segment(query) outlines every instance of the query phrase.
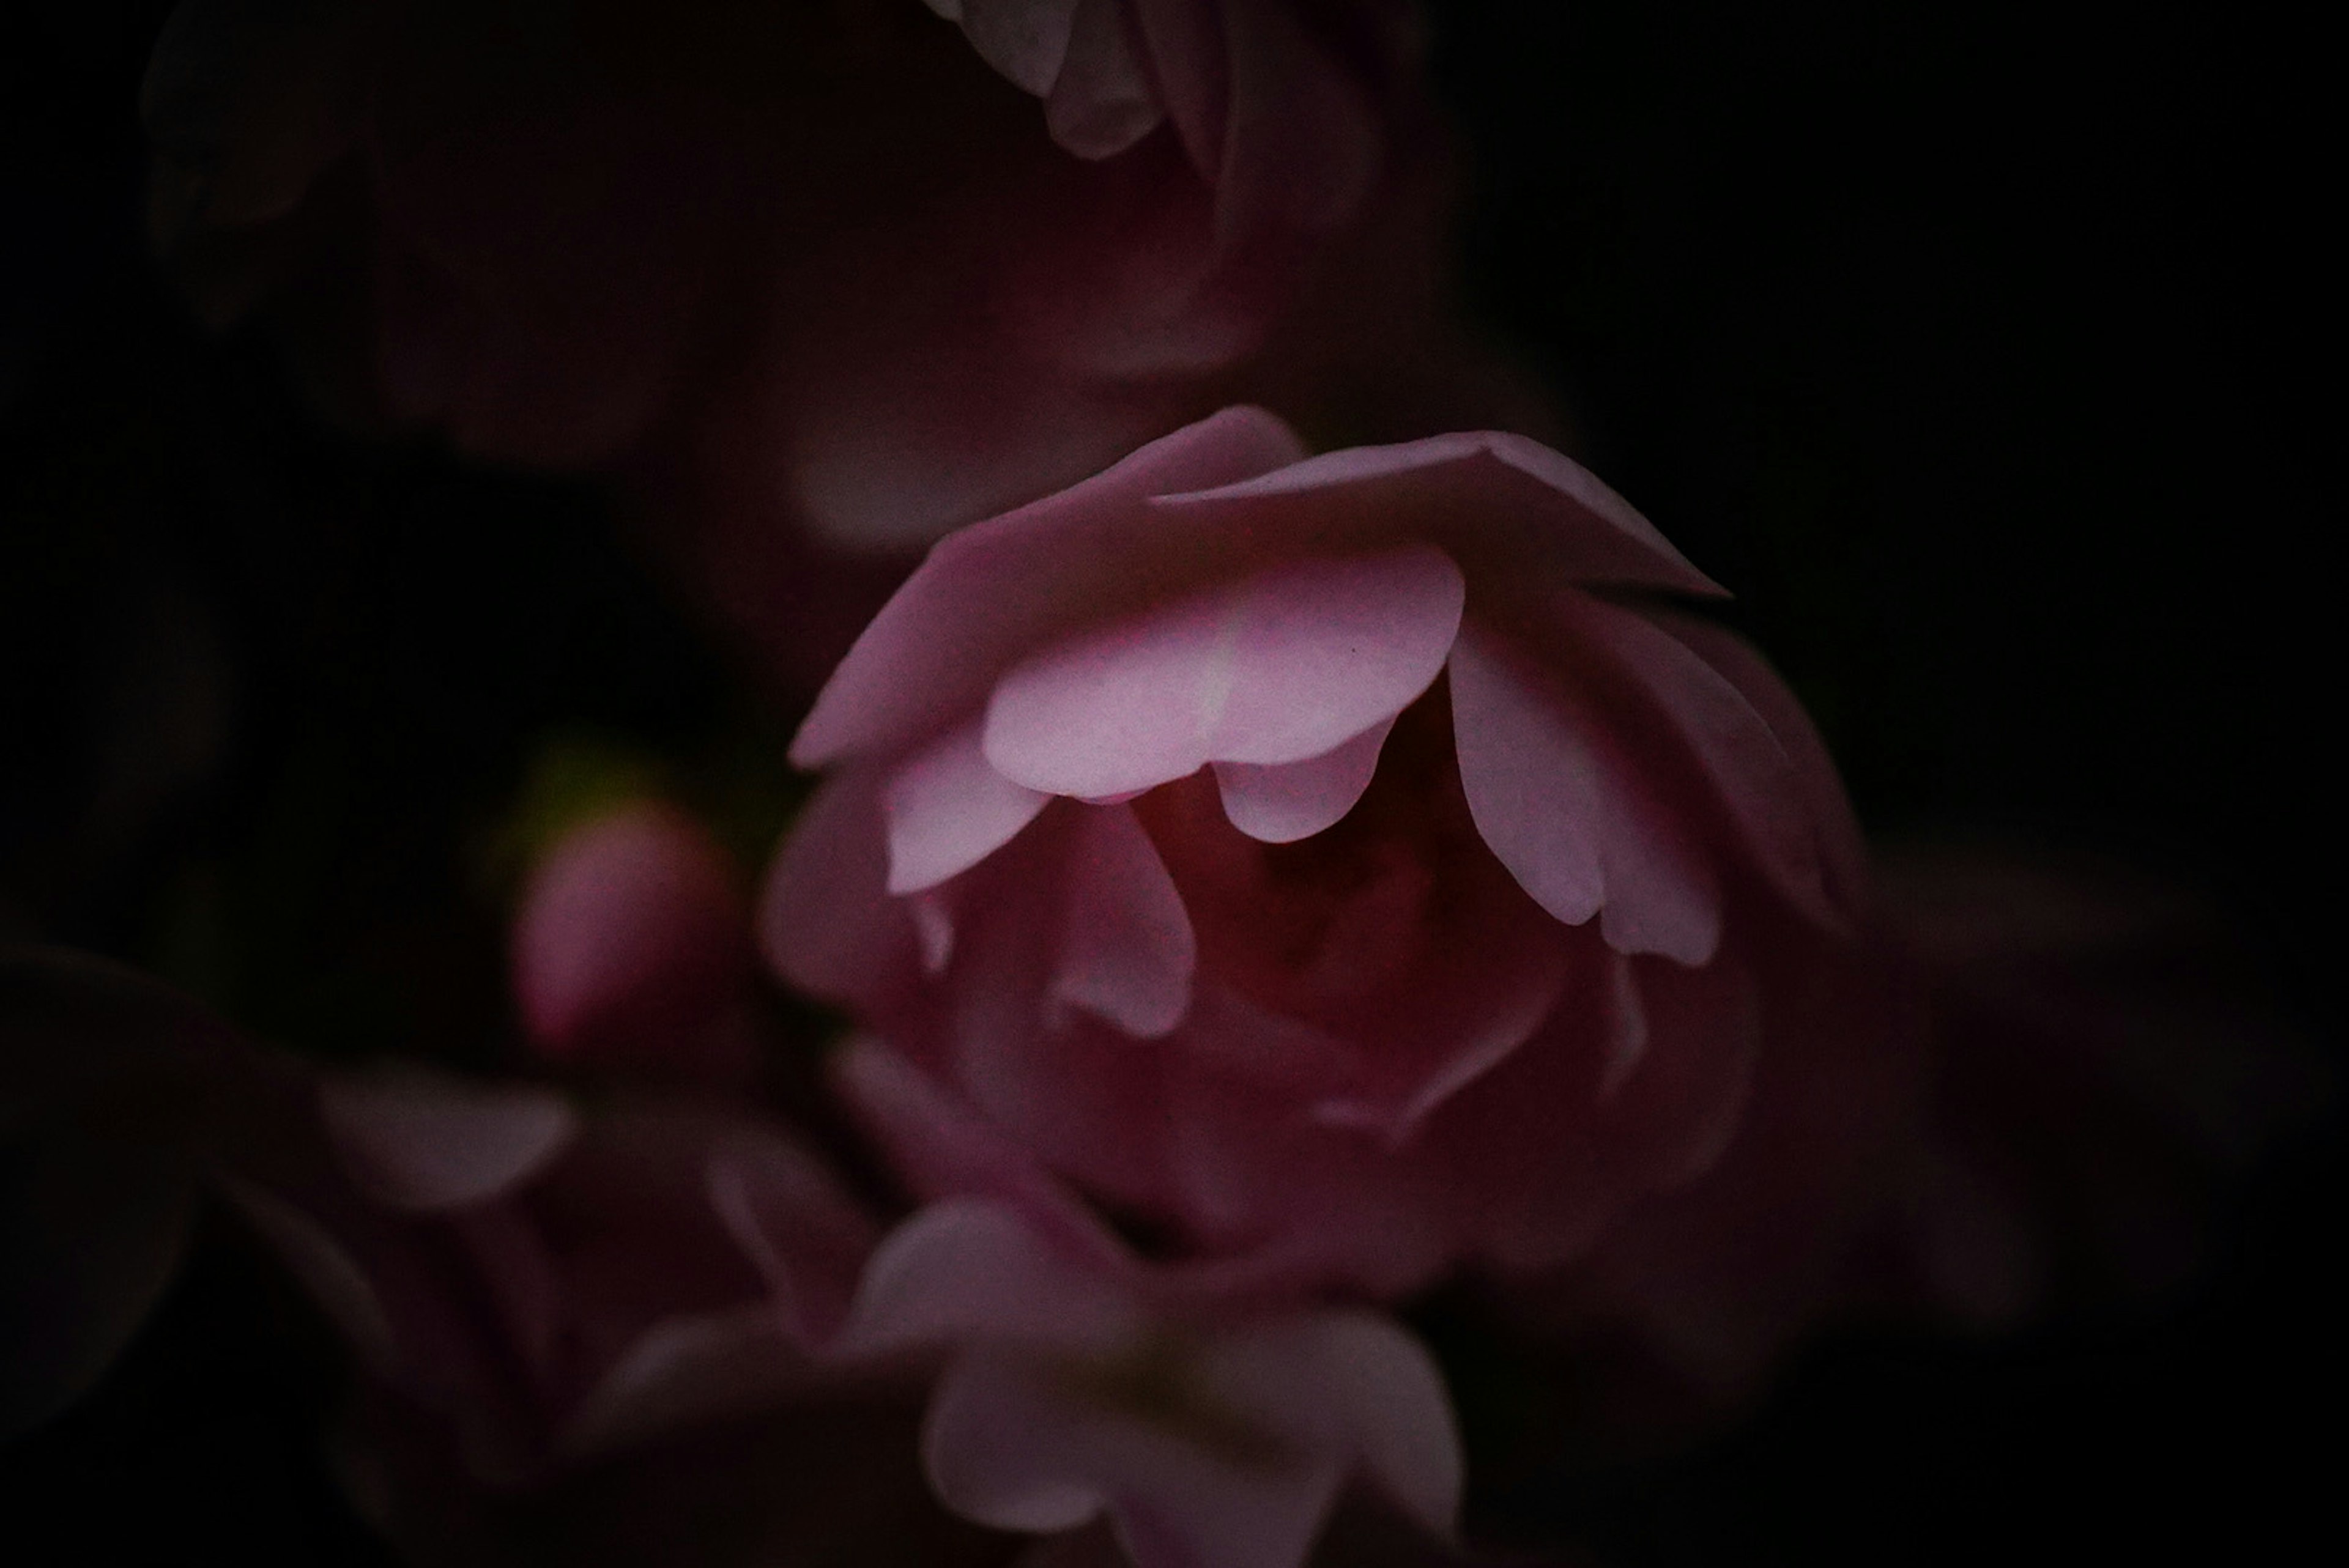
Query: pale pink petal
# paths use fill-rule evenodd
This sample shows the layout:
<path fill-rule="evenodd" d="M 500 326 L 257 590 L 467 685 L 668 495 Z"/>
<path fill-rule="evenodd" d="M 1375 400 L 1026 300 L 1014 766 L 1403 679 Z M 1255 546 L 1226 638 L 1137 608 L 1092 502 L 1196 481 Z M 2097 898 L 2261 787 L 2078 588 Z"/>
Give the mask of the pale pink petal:
<path fill-rule="evenodd" d="M 945 538 L 864 632 L 824 689 L 792 745 L 792 761 L 812 769 L 854 754 L 885 752 L 908 746 L 980 708 L 1002 671 L 1030 649 L 1153 584 L 1132 581 L 1135 538 L 1146 498 L 1170 490 L 1221 484 L 1294 462 L 1305 449 L 1288 428 L 1259 408 L 1234 407 L 1151 443 L 1092 480 Z"/>
<path fill-rule="evenodd" d="M 1682 824 L 1658 797 L 1655 781 L 1635 767 L 1591 700 L 1568 687 L 1525 673 L 1516 654 L 1474 625 L 1464 629 L 1449 664 L 1459 770 L 1472 816 L 1487 844 L 1532 897 L 1560 921 L 1578 925 L 1598 912 L 1608 944 L 1622 952 L 1661 954 L 1691 965 L 1712 957 L 1721 932 L 1720 892 L 1714 874 Z"/>
<path fill-rule="evenodd" d="M 1189 917 L 1155 848 L 1128 806 L 1080 807 L 1069 851 L 1067 913 L 1059 963 L 1050 992 L 1054 1002 L 1092 1013 L 1142 1038 L 1161 1037 L 1177 1026 L 1188 1008 L 1198 953 Z"/>
<path fill-rule="evenodd" d="M 1165 118 L 1148 71 L 1136 54 L 1124 0 L 1079 0 L 1072 21 L 1066 57 L 1046 102 L 1047 124 L 1056 143 L 1081 158 L 1099 161 L 1124 152 Z"/>
<path fill-rule="evenodd" d="M 1078 0 L 961 0 L 959 23 L 975 49 L 993 68 L 1031 95 L 1041 97 L 1050 90 L 1069 47 L 1071 20 Z"/>
<path fill-rule="evenodd" d="M 903 895 L 926 890 L 969 868 L 1009 841 L 1040 812 L 1050 795 L 1010 782 L 988 764 L 980 748 L 981 725 L 976 717 L 928 745 L 893 770 L 881 792 L 889 841 L 888 892 Z"/>
<path fill-rule="evenodd" d="M 1392 720 L 1390 717 L 1323 755 L 1294 763 L 1268 765 L 1220 761 L 1212 764 L 1225 813 L 1234 827 L 1261 842 L 1289 843 L 1324 830 L 1346 816 L 1368 788 Z"/>
<path fill-rule="evenodd" d="M 1658 624 L 1693 651 L 1736 688 L 1768 727 L 1793 769 L 1792 787 L 1800 808 L 1806 813 L 1826 896 L 1845 922 L 1858 920 L 1868 903 L 1869 856 L 1838 772 L 1813 722 L 1786 685 L 1750 645 L 1724 629 L 1686 614 L 1661 611 L 1652 616 Z"/>
<path fill-rule="evenodd" d="M 492 1199 L 543 1169 L 567 1148 L 579 1131 L 576 1116 L 562 1097 L 542 1088 L 511 1086 L 492 1088 L 411 1069 L 395 1075 L 325 1080 L 318 1088 L 320 1112 L 337 1155 L 355 1182 L 377 1200 L 398 1210 L 429 1211 L 465 1207 Z"/>
<path fill-rule="evenodd" d="M 1314 560 L 1281 566 L 1068 639 L 1020 662 L 1001 678 L 988 705 L 985 741 L 987 758 L 1005 776 L 1035 789 L 1085 798 L 1109 797 L 1183 778 L 1212 760 L 1278 765 L 1319 757 L 1399 712 L 1432 685 L 1457 633 L 1464 590 L 1458 569 L 1439 550 L 1411 544 L 1378 556 Z"/>
<path fill-rule="evenodd" d="M 1160 492 L 1150 504 L 1164 511 L 1241 514 L 1265 534 L 1302 535 L 1319 529 L 1342 538 L 1376 537 L 1381 531 L 1430 539 L 1455 556 L 1477 581 L 1502 587 L 1527 578 L 1646 586 L 1695 594 L 1719 595 L 1723 591 L 1687 562 L 1639 512 L 1579 465 L 1537 442 L 1512 434 L 1485 432 L 1444 435 L 1392 446 L 1361 448 L 1328 453 L 1221 486 L 1185 493 Z"/>
<path fill-rule="evenodd" d="M 762 954 L 780 975 L 821 999 L 881 1007 L 922 972 L 916 930 L 906 902 L 887 894 L 888 859 L 877 776 L 870 769 L 851 769 L 826 779 L 806 805 L 771 866 L 760 903 L 758 937 Z"/>

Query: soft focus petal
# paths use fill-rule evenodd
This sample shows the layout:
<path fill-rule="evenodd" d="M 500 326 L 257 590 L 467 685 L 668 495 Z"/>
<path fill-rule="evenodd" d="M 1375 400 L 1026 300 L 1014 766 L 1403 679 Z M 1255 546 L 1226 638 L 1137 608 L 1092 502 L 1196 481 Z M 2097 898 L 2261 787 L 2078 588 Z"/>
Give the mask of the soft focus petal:
<path fill-rule="evenodd" d="M 1709 960 L 1720 940 L 1721 913 L 1718 882 L 1682 823 L 1669 816 L 1589 700 L 1524 671 L 1523 661 L 1491 634 L 1473 626 L 1464 632 L 1449 665 L 1461 779 L 1477 826 L 1493 851 L 1537 902 L 1560 921 L 1578 925 L 1599 913 L 1608 943 L 1625 953 L 1659 953 L 1693 965 Z"/>
<path fill-rule="evenodd" d="M 326 1080 L 318 1089 L 321 1114 L 348 1173 L 369 1195 L 396 1209 L 420 1211 L 452 1209 L 479 1203 L 529 1178 L 562 1153 L 578 1132 L 577 1117 L 559 1096 L 543 1089 L 515 1086 L 491 1088 L 409 1069 L 398 1075 Z"/>
<path fill-rule="evenodd" d="M 1078 1266 L 1006 1206 L 991 1201 L 949 1200 L 927 1207 L 891 1233 L 870 1258 L 836 1349 L 845 1357 L 881 1356 L 913 1348 L 938 1347 L 974 1336 L 1104 1349 L 1135 1331 L 1141 1320 L 1135 1307 L 1095 1272 Z"/>
<path fill-rule="evenodd" d="M 1072 18 L 1067 54 L 1046 103 L 1047 123 L 1057 144 L 1081 158 L 1102 160 L 1125 151 L 1162 122 L 1164 115 L 1130 30 L 1125 0 L 1079 0 Z"/>
<path fill-rule="evenodd" d="M 825 780 L 802 812 L 769 870 L 760 903 L 758 937 L 761 953 L 779 974 L 818 997 L 881 1010 L 921 965 L 916 930 L 906 903 L 887 894 L 888 851 L 876 779 L 867 771 L 851 771 Z"/>
<path fill-rule="evenodd" d="M 1317 758 L 1398 713 L 1433 682 L 1458 631 L 1464 588 L 1457 568 L 1437 550 L 1413 545 L 1383 555 L 1287 565 L 1081 635 L 1020 662 L 1001 678 L 988 705 L 985 747 L 988 759 L 1003 775 L 1032 788 L 1089 799 L 1120 796 L 1186 776 L 1211 760 L 1276 766 Z"/>
<path fill-rule="evenodd" d="M 973 46 L 988 64 L 1024 90 L 1040 98 L 1050 91 L 1069 48 L 1072 18 L 1079 0 L 962 0 L 958 20 Z"/>

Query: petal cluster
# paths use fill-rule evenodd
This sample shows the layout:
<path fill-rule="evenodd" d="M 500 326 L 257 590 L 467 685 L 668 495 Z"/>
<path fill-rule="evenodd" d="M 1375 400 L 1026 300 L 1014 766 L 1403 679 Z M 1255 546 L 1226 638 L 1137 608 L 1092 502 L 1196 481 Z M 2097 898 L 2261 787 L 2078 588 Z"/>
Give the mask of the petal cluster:
<path fill-rule="evenodd" d="M 1094 1199 L 1171 1228 L 1180 1245 L 1393 1291 L 1464 1258 L 1526 1265 L 1571 1256 L 1624 1198 L 1704 1170 L 1731 1134 L 1785 953 L 1758 935 L 1785 923 L 1832 945 L 1861 897 L 1857 839 L 1826 756 L 1790 695 L 1743 644 L 1662 600 L 1718 592 L 1626 503 L 1568 459 L 1522 438 L 1488 432 L 1312 457 L 1277 418 L 1243 407 L 1166 438 L 1081 485 L 945 540 L 868 629 L 819 698 L 793 746 L 796 760 L 837 770 L 771 875 L 763 920 L 767 952 L 787 978 L 853 1006 L 899 1052 Z"/>

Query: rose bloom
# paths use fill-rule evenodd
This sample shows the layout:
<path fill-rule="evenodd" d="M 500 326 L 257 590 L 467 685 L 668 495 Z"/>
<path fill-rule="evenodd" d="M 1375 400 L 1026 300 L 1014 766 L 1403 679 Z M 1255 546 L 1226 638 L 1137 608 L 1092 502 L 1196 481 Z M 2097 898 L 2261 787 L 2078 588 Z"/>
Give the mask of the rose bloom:
<path fill-rule="evenodd" d="M 1463 1259 L 1527 1270 L 1575 1257 L 1625 1201 L 1705 1171 L 1735 1131 L 1756 1060 L 1845 942 L 1861 892 L 1861 850 L 1830 763 L 1792 696 L 1744 644 L 1659 598 L 1719 593 L 1630 508 L 1573 462 L 1522 437 L 1472 433 L 1313 457 L 1278 419 L 1241 407 L 1169 436 L 1086 482 L 945 540 L 856 643 L 797 736 L 794 759 L 834 770 L 776 861 L 761 913 L 764 949 L 786 978 L 850 1007 L 893 1053 L 1155 1247 L 1222 1261 L 1265 1285 L 1310 1282 L 1405 1291 Z M 843 1082 L 917 1186 L 951 1189 L 922 1129 L 904 1126 L 860 1073 Z"/>

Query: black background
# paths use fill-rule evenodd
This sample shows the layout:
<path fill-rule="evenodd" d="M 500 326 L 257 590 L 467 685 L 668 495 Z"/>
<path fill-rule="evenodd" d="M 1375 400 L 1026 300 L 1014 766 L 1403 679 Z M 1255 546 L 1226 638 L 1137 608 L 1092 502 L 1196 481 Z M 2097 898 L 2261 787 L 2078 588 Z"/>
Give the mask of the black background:
<path fill-rule="evenodd" d="M 1436 8 L 1436 69 L 1474 156 L 1464 257 L 1472 305 L 1568 397 L 1588 461 L 1739 597 L 1737 614 L 1820 716 L 1872 830 L 1972 833 L 2104 851 L 2185 881 L 2225 909 L 2311 1037 L 2330 1047 L 2339 872 L 2337 507 L 2318 477 L 2334 445 L 2330 269 L 2318 242 L 2340 184 L 2324 158 L 2316 48 L 2246 14 L 2149 4 L 2118 9 L 1449 1 Z M 726 676 L 637 570 L 586 490 L 471 469 L 426 449 L 373 449 L 317 429 L 261 344 L 200 334 L 145 259 L 136 82 L 165 5 L 56 2 L 0 17 L 0 867 L 36 894 L 47 934 L 154 964 L 164 908 L 210 847 L 312 868 L 279 962 L 355 943 L 411 909 L 457 995 L 375 1022 L 390 1037 L 462 1011 L 496 983 L 493 914 L 468 916 L 446 850 L 512 782 L 532 736 L 571 723 L 690 746 L 727 710 Z M 1972 1561 L 1993 1555 L 2256 1556 L 2327 1536 L 2340 1407 L 2337 1153 L 2303 1139 L 2248 1182 L 2201 1283 L 2158 1306 L 2078 1310 L 1999 1342 L 1844 1337 L 1809 1354 L 1749 1423 L 1692 1452 L 1580 1474 L 1506 1506 L 1566 1527 L 1620 1564 Z M 89 1403 L 0 1455 L 11 1562 L 367 1562 L 377 1549 L 338 1501 L 309 1433 L 332 1394 L 331 1353 L 257 1258 L 220 1236 Z M 122 684 L 123 583 L 157 583 L 214 605 L 236 691 L 230 762 L 197 799 L 130 847 L 62 872 L 47 847 L 71 834 L 105 758 L 103 713 Z M 292 1031 L 338 1005 L 279 985 L 257 1026 Z"/>

